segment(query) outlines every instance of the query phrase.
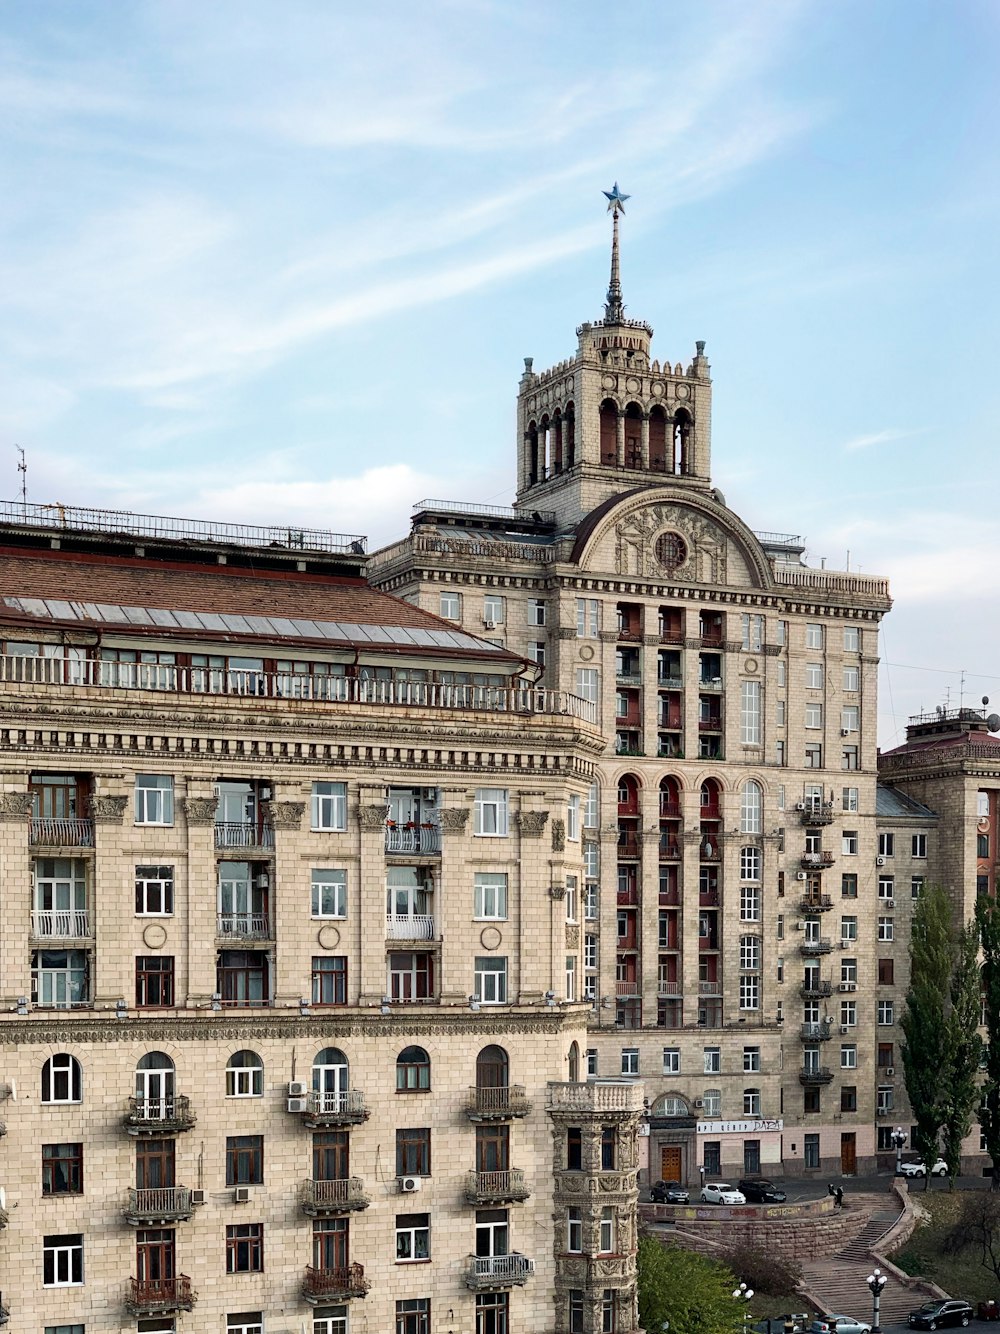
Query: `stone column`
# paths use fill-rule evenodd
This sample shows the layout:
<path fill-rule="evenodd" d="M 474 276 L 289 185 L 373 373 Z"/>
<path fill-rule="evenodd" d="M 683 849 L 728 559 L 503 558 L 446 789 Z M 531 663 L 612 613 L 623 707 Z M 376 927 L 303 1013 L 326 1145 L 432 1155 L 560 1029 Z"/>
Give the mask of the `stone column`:
<path fill-rule="evenodd" d="M 217 988 L 216 961 L 218 878 L 214 841 L 214 826 L 218 802 L 216 797 L 189 795 L 178 803 L 185 816 L 187 835 L 187 999 L 190 1006 L 208 1006 Z M 184 905 L 176 902 L 175 910 L 179 915 L 184 909 Z M 175 885 L 175 897 L 180 898 Z"/>
<path fill-rule="evenodd" d="M 625 459 L 625 420 L 624 415 L 619 409 L 616 420 L 616 459 L 618 468 L 624 467 Z"/>
<path fill-rule="evenodd" d="M 644 470 L 648 470 L 650 465 L 649 456 L 649 416 L 648 412 L 644 412 L 641 419 L 640 432 L 641 465 Z"/>
<path fill-rule="evenodd" d="M 468 998 L 472 991 L 472 955 L 495 950 L 501 954 L 510 929 L 509 922 L 484 925 L 472 922 L 473 934 L 464 939 L 460 931 L 451 931 L 442 938 L 441 924 L 445 917 L 445 897 L 449 889 L 453 895 L 466 895 L 467 909 L 461 916 L 455 902 L 448 905 L 448 921 L 455 922 L 472 917 L 473 874 L 469 867 L 469 805 L 441 806 L 439 813 L 441 836 L 441 861 L 436 869 L 434 903 L 435 939 L 440 941 L 436 986 L 441 1000 L 457 1005 L 468 1005 Z M 450 789 L 441 793 L 441 800 L 463 801 L 468 796 L 465 789 Z M 508 914 L 516 890 L 509 873 L 508 894 Z"/>
<path fill-rule="evenodd" d="M 310 960 L 314 950 L 315 941 L 302 925 L 309 919 L 303 908 L 309 897 L 309 868 L 304 867 L 299 856 L 300 845 L 298 839 L 306 806 L 305 800 L 272 800 L 263 804 L 264 815 L 274 830 L 274 852 L 268 902 L 271 936 L 275 943 L 273 978 L 273 1000 L 277 1008 L 284 1008 L 311 996 Z"/>
<path fill-rule="evenodd" d="M 553 872 L 541 840 L 549 815 L 548 810 L 521 810 L 514 813 L 513 822 L 517 830 L 520 888 L 518 908 L 520 921 L 520 1002 L 525 1003 L 540 1002 L 548 989 L 563 995 L 562 978 L 556 986 L 554 959 L 564 957 L 564 911 L 560 905 L 565 893 L 564 878 L 559 881 L 560 900 L 557 938 L 553 910 Z M 524 792 L 521 800 L 538 795 Z"/>
<path fill-rule="evenodd" d="M 385 831 L 386 827 L 386 802 L 383 789 L 363 788 L 360 793 L 357 810 L 360 852 L 359 874 L 360 890 L 359 993 L 359 1004 L 364 1005 L 380 1005 L 383 996 L 387 994 L 386 885 Z M 382 793 L 381 800 L 377 800 L 378 793 Z"/>
<path fill-rule="evenodd" d="M 95 851 L 88 891 L 90 927 L 93 941 L 90 994 L 95 1007 L 104 1008 L 122 998 L 130 1008 L 135 1004 L 134 956 L 121 948 L 121 923 L 134 915 L 132 863 L 123 856 L 123 817 L 130 800 L 129 795 L 101 792 L 91 800 L 91 814 L 95 828 Z"/>
<path fill-rule="evenodd" d="M 20 997 L 30 998 L 30 956 L 29 934 L 32 899 L 31 852 L 29 846 L 29 837 L 32 796 L 27 790 L 0 793 L 0 864 L 3 868 L 3 929 L 0 933 L 0 973 L 3 988 L 0 1003 L 6 1009 L 13 1008 Z M 27 784 L 27 773 L 22 779 Z"/>

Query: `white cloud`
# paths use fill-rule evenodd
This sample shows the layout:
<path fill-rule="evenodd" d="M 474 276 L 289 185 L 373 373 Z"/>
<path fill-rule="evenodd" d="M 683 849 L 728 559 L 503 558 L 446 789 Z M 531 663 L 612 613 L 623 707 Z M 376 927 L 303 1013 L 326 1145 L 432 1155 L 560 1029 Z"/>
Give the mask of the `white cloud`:
<path fill-rule="evenodd" d="M 844 452 L 853 452 L 904 439 L 921 433 L 921 431 L 892 428 L 887 428 L 879 431 L 855 437 L 843 444 L 842 448 Z"/>

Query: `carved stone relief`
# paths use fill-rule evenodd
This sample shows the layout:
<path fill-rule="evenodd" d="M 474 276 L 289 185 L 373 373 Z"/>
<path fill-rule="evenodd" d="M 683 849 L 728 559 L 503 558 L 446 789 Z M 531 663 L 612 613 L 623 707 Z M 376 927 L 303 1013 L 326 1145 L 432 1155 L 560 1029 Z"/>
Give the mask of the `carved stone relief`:
<path fill-rule="evenodd" d="M 103 795 L 94 797 L 91 804 L 92 816 L 96 823 L 120 824 L 129 800 L 128 796 L 115 796 Z"/>
<path fill-rule="evenodd" d="M 470 812 L 468 807 L 449 807 L 441 809 L 439 813 L 440 825 L 442 833 L 460 833 L 464 831 L 469 818 Z"/>
<path fill-rule="evenodd" d="M 356 811 L 361 829 L 375 830 L 385 826 L 388 806 L 384 803 L 380 805 L 371 805 L 359 806 Z"/>
<path fill-rule="evenodd" d="M 545 811 L 530 812 L 518 811 L 515 815 L 515 820 L 519 828 L 522 837 L 529 838 L 541 837 L 545 825 L 549 818 L 549 813 Z"/>
<path fill-rule="evenodd" d="M 0 820 L 13 821 L 23 820 L 31 814 L 32 806 L 32 794 L 26 793 L 6 793 L 0 794 Z"/>
<path fill-rule="evenodd" d="M 306 804 L 302 801 L 272 801 L 265 804 L 265 809 L 275 827 L 285 829 L 296 829 L 300 827 Z"/>
<path fill-rule="evenodd" d="M 551 830 L 552 850 L 556 852 L 561 852 L 565 850 L 566 837 L 565 828 L 565 821 L 561 818 L 557 818 L 552 821 Z"/>
<path fill-rule="evenodd" d="M 189 797 L 181 800 L 180 804 L 189 825 L 214 825 L 218 803 L 216 798 L 199 798 Z"/>
<path fill-rule="evenodd" d="M 710 521 L 681 506 L 660 504 L 637 509 L 615 525 L 615 567 L 619 574 L 648 578 L 662 578 L 666 572 L 672 580 L 688 582 L 727 583 L 727 545 L 725 535 Z M 673 548 L 684 556 L 677 565 L 665 570 L 657 557 L 657 540 L 666 533 L 676 533 L 682 541 Z"/>

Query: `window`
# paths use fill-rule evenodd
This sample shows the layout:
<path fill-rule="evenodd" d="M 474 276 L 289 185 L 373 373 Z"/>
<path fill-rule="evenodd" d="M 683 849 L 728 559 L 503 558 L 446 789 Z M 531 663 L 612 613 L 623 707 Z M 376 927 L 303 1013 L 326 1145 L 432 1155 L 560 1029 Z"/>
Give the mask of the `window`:
<path fill-rule="evenodd" d="M 429 1260 L 431 1256 L 430 1245 L 430 1229 L 429 1214 L 425 1213 L 396 1215 L 395 1224 L 396 1248 L 396 1263 L 408 1263 Z"/>
<path fill-rule="evenodd" d="M 475 1307 L 476 1317 L 475 1334 L 508 1334 L 509 1294 L 505 1291 L 497 1291 L 477 1294 Z"/>
<path fill-rule="evenodd" d="M 263 1272 L 263 1223 L 245 1223 L 226 1226 L 226 1270 L 227 1274 Z"/>
<path fill-rule="evenodd" d="M 721 1090 L 714 1088 L 706 1088 L 703 1093 L 704 1115 L 708 1118 L 717 1118 L 721 1116 Z"/>
<path fill-rule="evenodd" d="M 567 806 L 566 829 L 566 838 L 571 841 L 579 841 L 581 836 L 580 829 L 581 800 L 579 795 L 575 794 L 569 797 Z"/>
<path fill-rule="evenodd" d="M 601 1133 L 601 1170 L 615 1171 L 617 1167 L 617 1142 L 616 1131 L 613 1126 L 603 1126 Z"/>
<path fill-rule="evenodd" d="M 567 1170 L 582 1171 L 582 1130 L 577 1127 L 568 1127 L 566 1145 L 567 1151 L 566 1164 Z"/>
<path fill-rule="evenodd" d="M 803 1166 L 808 1169 L 818 1169 L 820 1165 L 820 1135 L 813 1133 L 806 1133 L 803 1138 Z"/>
<path fill-rule="evenodd" d="M 881 942 L 892 942 L 894 938 L 894 918 L 886 916 L 879 916 L 877 926 L 877 939 Z"/>
<path fill-rule="evenodd" d="M 858 875 L 854 873 L 842 874 L 841 881 L 841 896 L 844 898 L 857 898 L 858 894 Z"/>
<path fill-rule="evenodd" d="M 546 662 L 546 651 L 547 647 L 545 641 L 530 641 L 527 647 L 527 656 L 541 668 L 544 669 Z"/>
<path fill-rule="evenodd" d="M 67 1144 L 42 1144 L 42 1196 L 83 1193 L 83 1145 L 79 1143 Z"/>
<path fill-rule="evenodd" d="M 263 1097 L 263 1079 L 264 1071 L 262 1059 L 254 1052 L 249 1050 L 238 1050 L 230 1057 L 226 1070 L 226 1097 Z"/>
<path fill-rule="evenodd" d="M 257 1311 L 236 1313 L 227 1315 L 226 1334 L 263 1334 L 263 1312 Z M 170 1325 L 156 1326 L 156 1334 L 161 1330 L 166 1331 L 174 1331 L 176 1327 L 172 1322 Z M 143 1331 L 144 1325 L 140 1320 L 138 1329 Z"/>
<path fill-rule="evenodd" d="M 434 994 L 434 955 L 428 952 L 401 952 L 388 955 L 389 981 L 388 993 L 392 1001 L 409 1002 L 432 999 Z"/>
<path fill-rule="evenodd" d="M 805 706 L 805 727 L 809 729 L 821 729 L 823 725 L 823 705 L 820 703 L 807 703 Z"/>
<path fill-rule="evenodd" d="M 43 1285 L 47 1287 L 82 1285 L 84 1281 L 83 1264 L 83 1234 L 63 1234 L 61 1235 L 46 1235 L 43 1239 Z"/>
<path fill-rule="evenodd" d="M 135 780 L 135 823 L 142 825 L 172 826 L 174 822 L 173 778 L 169 775 L 145 774 L 137 774 Z"/>
<path fill-rule="evenodd" d="M 761 881 L 761 852 L 759 848 L 751 846 L 745 846 L 740 849 L 740 878 L 745 881 Z"/>
<path fill-rule="evenodd" d="M 346 783 L 338 782 L 319 781 L 313 783 L 311 801 L 311 828 L 315 831 L 345 832 L 347 827 L 346 814 L 347 789 Z"/>
<path fill-rule="evenodd" d="M 859 627 L 853 626 L 845 626 L 843 632 L 843 646 L 845 652 L 860 652 L 860 631 Z"/>
<path fill-rule="evenodd" d="M 576 876 L 568 876 L 566 880 L 565 901 L 565 920 L 572 923 L 578 921 L 578 882 Z"/>
<path fill-rule="evenodd" d="M 703 1050 L 703 1072 L 707 1074 L 721 1073 L 721 1048 L 716 1046 L 712 1047 L 705 1047 Z"/>
<path fill-rule="evenodd" d="M 760 917 L 760 887 L 755 885 L 740 885 L 740 921 L 758 921 Z"/>
<path fill-rule="evenodd" d="M 780 687 L 785 687 L 786 683 L 786 665 L 784 661 L 780 661 L 775 664 L 775 677 L 776 685 Z"/>
<path fill-rule="evenodd" d="M 461 596 L 458 592 L 450 591 L 440 591 L 439 600 L 439 613 L 442 618 L 455 621 L 461 621 Z"/>
<path fill-rule="evenodd" d="M 857 940 L 857 928 L 858 920 L 856 916 L 841 916 L 841 941 L 853 942 Z"/>
<path fill-rule="evenodd" d="M 883 832 L 878 835 L 878 855 L 886 857 L 894 857 L 894 834 L 890 832 Z"/>
<path fill-rule="evenodd" d="M 263 1136 L 258 1135 L 227 1136 L 226 1145 L 226 1186 L 249 1184 L 263 1184 Z"/>
<path fill-rule="evenodd" d="M 85 1326 L 81 1323 L 73 1323 L 71 1324 L 48 1325 L 44 1327 L 43 1334 L 85 1334 Z M 159 1327 L 170 1334 L 166 1325 Z M 139 1330 L 144 1328 L 140 1321 Z M 168 1328 L 172 1330 L 172 1325 Z"/>
<path fill-rule="evenodd" d="M 857 855 L 859 846 L 858 832 L 854 830 L 844 830 L 842 833 L 842 855 Z"/>
<path fill-rule="evenodd" d="M 807 688 L 820 689 L 823 687 L 823 663 L 807 663 L 806 668 L 806 684 Z"/>
<path fill-rule="evenodd" d="M 824 628 L 821 624 L 811 623 L 806 625 L 805 630 L 805 644 L 807 648 L 822 649 L 824 646 Z"/>
<path fill-rule="evenodd" d="M 759 1088 L 745 1088 L 743 1092 L 743 1115 L 757 1117 L 761 1116 L 761 1094 Z"/>
<path fill-rule="evenodd" d="M 787 621 L 778 619 L 774 625 L 774 643 L 780 646 L 787 644 L 787 631 L 788 625 Z"/>
<path fill-rule="evenodd" d="M 136 866 L 135 871 L 135 913 L 141 916 L 167 916 L 173 913 L 174 870 L 172 866 L 158 865 L 160 866 Z"/>
<path fill-rule="evenodd" d="M 567 1243 L 566 1248 L 568 1253 L 581 1253 L 583 1248 L 582 1211 L 577 1207 L 568 1207 L 567 1212 Z"/>
<path fill-rule="evenodd" d="M 506 618 L 505 613 L 505 598 L 498 594 L 486 593 L 483 600 L 483 617 L 484 623 L 493 623 L 497 625 L 503 624 Z"/>
<path fill-rule="evenodd" d="M 845 666 L 843 670 L 843 691 L 853 693 L 859 691 L 860 681 L 859 667 L 854 666 Z"/>
<path fill-rule="evenodd" d="M 776 701 L 776 714 L 775 719 L 777 727 L 784 727 L 786 724 L 786 702 L 783 698 Z"/>
<path fill-rule="evenodd" d="M 591 668 L 577 668 L 576 673 L 576 693 L 583 699 L 596 704 L 599 703 L 600 697 L 599 669 Z"/>
<path fill-rule="evenodd" d="M 430 1334 L 430 1318 L 431 1304 L 429 1298 L 396 1300 L 396 1327 L 395 1334 Z"/>
<path fill-rule="evenodd" d="M 842 707 L 841 716 L 841 727 L 843 732 L 858 732 L 860 724 L 860 711 L 858 706 L 852 705 Z"/>
<path fill-rule="evenodd" d="M 842 809 L 847 812 L 857 812 L 859 809 L 859 789 L 855 787 L 846 787 L 842 789 Z"/>
<path fill-rule="evenodd" d="M 474 875 L 474 915 L 476 919 L 505 920 L 507 916 L 507 875 L 503 873 L 480 872 Z"/>
<path fill-rule="evenodd" d="M 746 971 L 758 971 L 760 966 L 760 937 L 747 935 L 740 937 L 740 968 Z"/>
<path fill-rule="evenodd" d="M 891 958 L 879 958 L 877 962 L 877 976 L 879 985 L 894 985 L 894 960 Z"/>
<path fill-rule="evenodd" d="M 840 1064 L 842 1069 L 857 1069 L 857 1048 L 856 1044 L 841 1044 L 840 1057 Z"/>
<path fill-rule="evenodd" d="M 597 968 L 598 960 L 598 940 L 597 936 L 589 933 L 584 936 L 584 964 L 585 968 L 592 970 Z"/>
<path fill-rule="evenodd" d="M 822 768 L 822 746 L 818 743 L 812 743 L 805 746 L 804 757 L 804 767 L 809 768 Z"/>
<path fill-rule="evenodd" d="M 877 1115 L 883 1115 L 889 1113 L 894 1109 L 894 1090 L 892 1086 L 879 1086 L 877 1089 Z"/>
<path fill-rule="evenodd" d="M 568 1327 L 569 1334 L 582 1334 L 584 1327 L 584 1292 L 580 1290 L 571 1290 L 568 1294 Z"/>
<path fill-rule="evenodd" d="M 172 1007 L 174 1003 L 174 956 L 137 956 L 135 962 L 135 1003 L 138 1008 Z"/>
<path fill-rule="evenodd" d="M 431 1135 L 430 1128 L 406 1128 L 396 1130 L 396 1177 L 409 1176 L 429 1176 L 431 1168 Z"/>
<path fill-rule="evenodd" d="M 840 974 L 840 980 L 842 984 L 856 984 L 857 980 L 857 962 L 856 958 L 850 957 L 845 957 L 841 959 Z"/>
<path fill-rule="evenodd" d="M 627 1047 L 621 1049 L 621 1072 L 623 1076 L 637 1076 L 639 1073 L 639 1052 L 638 1048 L 632 1047 Z"/>
<path fill-rule="evenodd" d="M 248 1007 L 268 1004 L 268 958 L 265 953 L 248 950 L 220 950 L 217 957 L 217 987 L 223 1006 Z"/>
<path fill-rule="evenodd" d="M 760 784 L 752 780 L 744 784 L 741 795 L 741 833 L 757 834 L 762 831 L 762 790 Z"/>
<path fill-rule="evenodd" d="M 565 956 L 565 999 L 568 1001 L 576 1001 L 576 967 L 577 961 L 575 956 Z"/>
<path fill-rule="evenodd" d="M 819 1114 L 821 1111 L 821 1101 L 819 1088 L 807 1088 L 803 1091 L 803 1114 Z"/>
<path fill-rule="evenodd" d="M 409 1046 L 400 1053 L 396 1062 L 396 1091 L 421 1091 L 430 1089 L 430 1059 L 426 1051 L 418 1046 Z"/>
<path fill-rule="evenodd" d="M 311 1001 L 314 1006 L 339 1006 L 348 1004 L 347 988 L 348 964 L 347 956 L 313 956 L 311 976 Z"/>
<path fill-rule="evenodd" d="M 890 901 L 894 900 L 894 875 L 880 875 L 878 878 L 878 897 L 880 901 Z"/>
<path fill-rule="evenodd" d="M 841 1099 L 840 1108 L 842 1112 L 857 1112 L 857 1095 L 856 1086 L 845 1086 L 841 1087 Z"/>
<path fill-rule="evenodd" d="M 42 1104 L 53 1103 L 78 1103 L 82 1101 L 82 1081 L 80 1064 L 73 1056 L 63 1053 L 52 1055 L 42 1066 L 41 1081 L 41 1100 Z"/>
<path fill-rule="evenodd" d="M 915 858 L 926 858 L 927 854 L 927 836 L 924 832 L 911 835 L 911 855 Z"/>
<path fill-rule="evenodd" d="M 474 833 L 478 836 L 508 836 L 508 793 L 506 789 L 479 788 L 475 794 L 474 821 Z"/>
<path fill-rule="evenodd" d="M 616 1230 L 613 1207 L 606 1206 L 601 1210 L 599 1241 L 599 1254 L 614 1254 L 616 1249 Z"/>
<path fill-rule="evenodd" d="M 314 918 L 345 918 L 347 914 L 346 895 L 346 871 L 332 868 L 314 868 L 311 873 L 311 913 Z"/>
<path fill-rule="evenodd" d="M 840 1022 L 841 1026 L 850 1027 L 856 1026 L 857 1020 L 857 1003 L 854 1001 L 842 1000 L 840 1003 Z"/>
<path fill-rule="evenodd" d="M 741 744 L 746 745 L 761 745 L 760 695 L 760 682 L 743 680 L 741 684 Z"/>
<path fill-rule="evenodd" d="M 877 1023 L 881 1026 L 888 1026 L 894 1024 L 894 1002 L 890 1000 L 879 1001 L 877 1005 Z"/>
<path fill-rule="evenodd" d="M 576 602 L 577 620 L 577 638 L 598 638 L 600 625 L 599 604 L 598 600 L 578 598 Z"/>
<path fill-rule="evenodd" d="M 586 1072 L 589 1077 L 596 1077 L 598 1073 L 598 1054 L 597 1049 L 586 1049 Z"/>
<path fill-rule="evenodd" d="M 760 984 L 758 976 L 751 974 L 740 975 L 739 984 L 739 1010 L 755 1010 L 759 1008 L 759 992 Z"/>
<path fill-rule="evenodd" d="M 662 1052 L 662 1062 L 663 1060 L 662 1073 L 665 1075 L 675 1075 L 681 1073 L 681 1057 L 679 1048 L 665 1047 Z"/>
<path fill-rule="evenodd" d="M 474 963 L 474 994 L 477 1000 L 485 1004 L 507 1004 L 507 958 L 503 956 L 476 956 Z"/>
<path fill-rule="evenodd" d="M 849 745 L 842 748 L 842 754 L 841 769 L 844 771 L 856 771 L 860 768 L 859 759 L 859 751 L 857 745 Z"/>
<path fill-rule="evenodd" d="M 529 599 L 527 605 L 527 621 L 530 626 L 545 626 L 547 622 L 547 605 L 544 600 L 534 599 Z"/>
<path fill-rule="evenodd" d="M 921 875 L 911 877 L 911 898 L 916 899 L 920 898 L 923 893 L 925 878 Z"/>

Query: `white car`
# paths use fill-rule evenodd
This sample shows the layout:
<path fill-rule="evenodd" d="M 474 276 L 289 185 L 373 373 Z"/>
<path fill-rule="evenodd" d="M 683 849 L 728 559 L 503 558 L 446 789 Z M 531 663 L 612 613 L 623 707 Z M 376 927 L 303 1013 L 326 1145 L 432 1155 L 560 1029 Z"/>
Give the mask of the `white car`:
<path fill-rule="evenodd" d="M 927 1176 L 927 1167 L 923 1161 L 905 1161 L 900 1164 L 900 1174 L 907 1177 L 916 1177 L 921 1178 Z M 948 1165 L 943 1159 L 938 1158 L 931 1169 L 931 1175 L 944 1177 L 948 1175 Z"/>
<path fill-rule="evenodd" d="M 746 1203 L 745 1196 L 731 1184 L 716 1182 L 709 1182 L 702 1187 L 700 1197 L 701 1203 L 711 1203 L 725 1205 L 742 1205 Z"/>

